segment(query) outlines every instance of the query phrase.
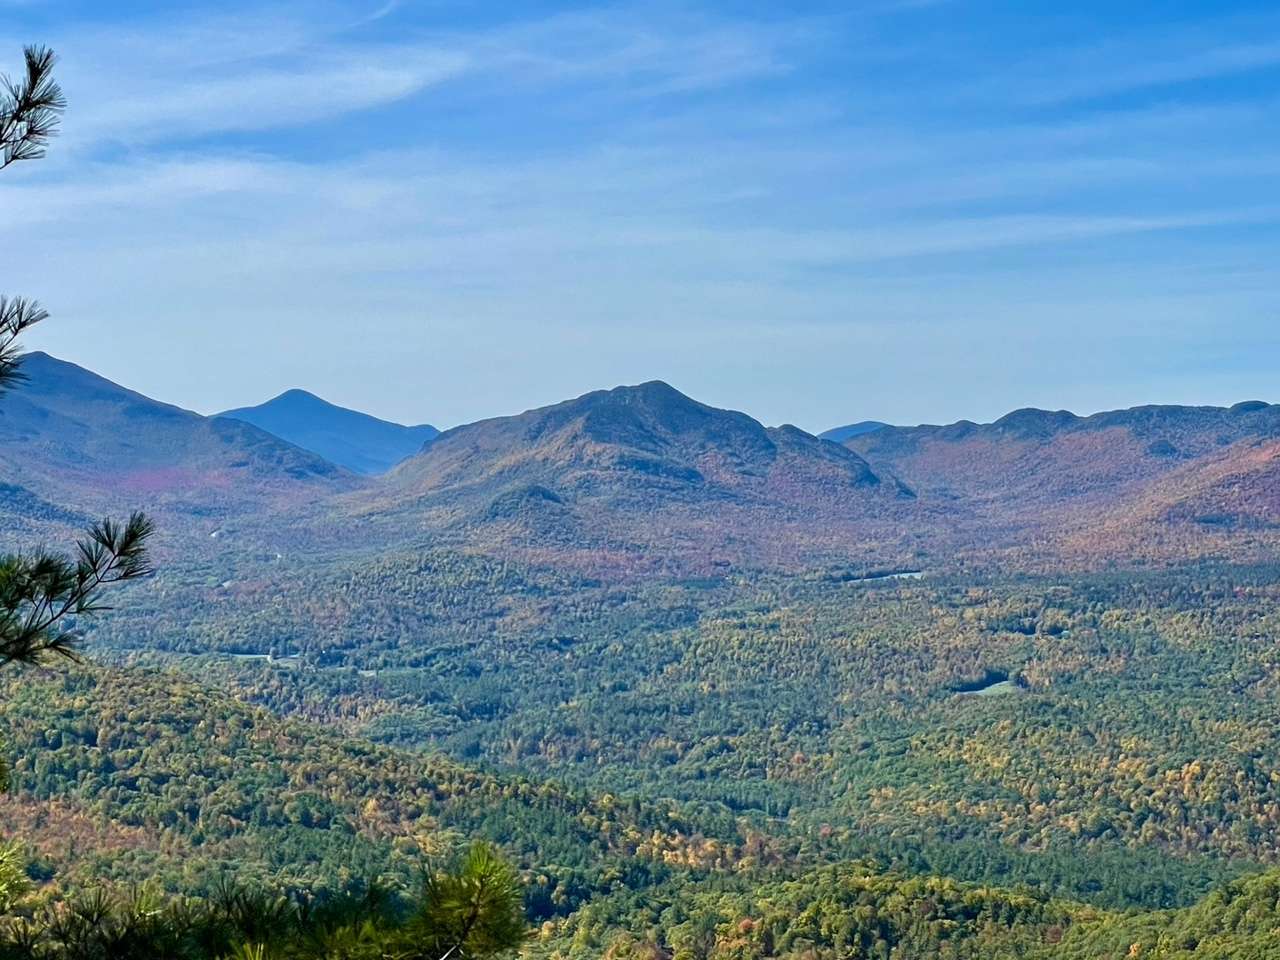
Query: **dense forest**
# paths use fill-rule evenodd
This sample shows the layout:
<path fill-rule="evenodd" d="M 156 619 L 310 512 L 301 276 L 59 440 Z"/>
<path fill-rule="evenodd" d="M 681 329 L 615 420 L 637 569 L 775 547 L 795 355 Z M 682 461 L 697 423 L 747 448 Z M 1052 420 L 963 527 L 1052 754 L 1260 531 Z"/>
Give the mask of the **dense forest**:
<path fill-rule="evenodd" d="M 1110 956 L 1100 944 L 1143 943 L 1150 956 L 1248 956 L 1194 951 L 1196 945 L 1266 939 L 1262 926 L 1214 930 L 1229 902 L 1252 919 L 1279 853 L 1280 792 L 1272 710 L 1277 667 L 1270 647 L 1280 569 L 1229 565 L 1044 578 L 977 575 L 866 580 L 844 569 L 617 586 L 465 554 L 429 551 L 356 569 L 335 564 L 314 579 L 285 575 L 186 589 L 178 606 L 153 601 L 180 589 L 173 569 L 132 594 L 129 613 L 104 619 L 91 638 L 96 656 L 117 663 L 39 679 L 13 676 L 9 689 L 13 778 L 21 793 L 4 806 L 11 830 L 31 838 L 31 869 L 50 898 L 102 877 L 125 884 L 147 879 L 173 895 L 214 893 L 234 863 L 243 882 L 328 896 L 369 878 L 408 890 L 421 858 L 451 855 L 475 837 L 495 840 L 522 876 L 533 950 L 552 956 L 647 956 L 656 949 L 691 956 L 909 956 L 945 940 L 949 956 Z M 303 624 L 324 621 L 330 626 L 318 644 Z M 171 618 L 173 609 L 190 610 L 185 629 Z"/>
<path fill-rule="evenodd" d="M 859 581 L 830 570 L 804 577 L 740 576 L 615 588 L 474 557 L 429 553 L 308 581 L 283 572 L 243 587 L 220 584 L 177 605 L 192 612 L 184 629 L 140 596 L 128 620 L 104 624 L 94 647 L 119 661 L 188 670 L 278 714 L 335 725 L 352 734 L 411 749 L 435 749 L 490 768 L 558 779 L 597 791 L 654 791 L 685 802 L 717 805 L 743 817 L 778 818 L 861 855 L 874 835 L 893 848 L 902 832 L 962 849 L 995 843 L 1017 854 L 1076 851 L 1084 862 L 1167 851 L 1177 864 L 1275 863 L 1280 809 L 1270 703 L 1278 677 L 1271 646 L 1278 569 L 1228 566 L 1052 578 L 981 576 Z M 1133 894 L 1108 902 L 1173 906 L 1170 895 Z M 304 624 L 318 622 L 327 628 L 307 639 Z M 1070 892 L 1088 898 L 1092 877 Z"/>
<path fill-rule="evenodd" d="M 22 868 L 32 889 L 10 906 L 9 949 L 14 956 L 214 956 L 235 937 L 266 945 L 264 956 L 397 956 L 382 951 L 422 910 L 417 889 L 422 865 L 466 858 L 474 838 L 493 837 L 511 864 L 530 956 L 560 957 L 1079 957 L 1140 956 L 1171 957 L 1267 956 L 1279 918 L 1276 872 L 1225 884 L 1221 866 L 1134 851 L 1083 857 L 968 846 L 951 843 L 873 841 L 881 851 L 847 860 L 849 842 L 825 828 L 812 835 L 786 820 L 732 816 L 724 806 L 586 793 L 509 775 L 481 775 L 444 758 L 382 746 L 242 705 L 168 670 L 93 668 L 11 684 L 13 778 L 23 789 L 0 808 L 5 833 L 24 838 Z M 1179 898 L 1208 884 L 1216 889 L 1175 910 L 1121 908 L 1125 900 Z M 1077 887 L 1093 859 L 1093 905 L 1052 890 Z M 951 875 L 995 866 L 1005 867 L 999 882 L 957 880 Z"/>

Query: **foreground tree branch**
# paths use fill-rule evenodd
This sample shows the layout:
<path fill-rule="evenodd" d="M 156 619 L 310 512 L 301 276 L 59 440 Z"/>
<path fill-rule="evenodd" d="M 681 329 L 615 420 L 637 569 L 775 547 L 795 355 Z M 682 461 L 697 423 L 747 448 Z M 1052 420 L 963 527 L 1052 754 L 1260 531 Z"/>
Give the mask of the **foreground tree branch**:
<path fill-rule="evenodd" d="M 0 294 L 0 393 L 27 379 L 20 370 L 21 351 L 18 339 L 23 332 L 48 317 L 48 313 L 36 302 L 22 297 L 7 297 Z"/>
<path fill-rule="evenodd" d="M 86 537 L 78 542 L 75 560 L 41 551 L 25 556 L 11 555 L 0 558 L 0 665 L 15 663 L 38 664 L 52 655 L 77 660 L 75 644 L 79 637 L 74 618 L 109 610 L 101 600 L 102 590 L 109 585 L 147 577 L 153 572 L 146 550 L 146 542 L 153 532 L 152 522 L 141 513 L 134 513 L 124 525 L 107 520 L 93 526 Z"/>
<path fill-rule="evenodd" d="M 0 78 L 0 170 L 20 161 L 44 157 L 49 140 L 56 135 L 66 102 L 59 84 L 53 78 L 53 70 L 57 58 L 51 50 L 42 46 L 27 46 L 24 51 L 25 69 L 21 78 L 16 80 L 6 75 Z"/>
<path fill-rule="evenodd" d="M 153 531 L 152 521 L 136 512 L 122 525 L 108 519 L 91 527 L 71 558 L 40 549 L 31 553 L 0 555 L 0 663 L 39 663 L 54 655 L 76 660 L 75 645 L 79 638 L 75 618 L 110 609 L 100 600 L 104 587 L 148 576 L 152 571 L 145 546 Z M 0 168 L 42 157 L 49 141 L 56 133 L 66 101 L 52 74 L 57 56 L 45 46 L 29 46 L 24 50 L 25 72 L 19 80 L 0 76 Z M 24 380 L 19 337 L 49 315 L 34 299 L 0 296 L 0 394 Z"/>

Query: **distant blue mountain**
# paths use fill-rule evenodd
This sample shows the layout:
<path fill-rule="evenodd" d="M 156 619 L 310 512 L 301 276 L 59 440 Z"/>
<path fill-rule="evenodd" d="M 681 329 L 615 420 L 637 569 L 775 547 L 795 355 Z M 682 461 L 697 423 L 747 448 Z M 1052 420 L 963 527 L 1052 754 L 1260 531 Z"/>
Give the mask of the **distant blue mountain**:
<path fill-rule="evenodd" d="M 405 426 L 332 404 L 306 391 L 295 389 L 257 406 L 235 409 L 220 413 L 219 417 L 247 422 L 290 443 L 358 473 L 373 475 L 384 473 L 406 458 L 418 452 L 440 432 L 431 425 Z"/>
<path fill-rule="evenodd" d="M 819 434 L 820 438 L 839 443 L 843 443 L 854 437 L 870 433 L 884 428 L 890 425 L 877 421 L 864 421 L 834 428 Z"/>

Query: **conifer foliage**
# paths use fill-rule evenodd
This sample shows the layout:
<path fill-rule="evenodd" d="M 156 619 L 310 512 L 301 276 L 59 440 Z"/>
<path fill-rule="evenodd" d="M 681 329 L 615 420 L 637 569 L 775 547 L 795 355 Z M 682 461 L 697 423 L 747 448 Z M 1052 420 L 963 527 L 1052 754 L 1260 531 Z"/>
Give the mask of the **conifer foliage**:
<path fill-rule="evenodd" d="M 42 46 L 28 46 L 24 52 L 25 70 L 20 78 L 0 77 L 0 169 L 19 161 L 43 158 L 49 140 L 56 134 L 66 103 L 59 84 L 54 80 L 53 73 L 56 57 L 50 49 Z"/>
<path fill-rule="evenodd" d="M 103 611 L 102 590 L 113 584 L 145 577 L 151 573 L 146 546 L 154 528 L 149 518 L 135 512 L 124 525 L 107 519 L 93 526 L 77 544 L 73 559 L 41 548 L 29 553 L 0 555 L 0 665 L 15 663 L 38 664 L 52 655 L 75 658 L 76 618 Z M 66 100 L 52 73 L 57 58 L 49 48 L 29 45 L 24 52 L 25 70 L 20 78 L 0 77 L 0 170 L 20 161 L 43 158 L 49 140 L 56 134 Z M 22 382 L 20 336 L 49 315 L 38 302 L 24 297 L 0 295 L 0 393 Z"/>

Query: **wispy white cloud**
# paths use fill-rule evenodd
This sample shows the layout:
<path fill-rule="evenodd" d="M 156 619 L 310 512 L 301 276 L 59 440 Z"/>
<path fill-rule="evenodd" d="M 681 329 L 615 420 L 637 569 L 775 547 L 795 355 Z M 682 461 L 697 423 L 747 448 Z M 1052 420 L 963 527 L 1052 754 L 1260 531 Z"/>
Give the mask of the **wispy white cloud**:
<path fill-rule="evenodd" d="M 804 30 L 794 26 L 771 27 L 689 15 L 674 23 L 651 24 L 640 12 L 623 9 L 567 14 L 470 30 L 418 29 L 397 40 L 365 38 L 358 29 L 394 16 L 400 8 L 393 2 L 353 21 L 332 14 L 323 18 L 300 18 L 279 10 L 194 21 L 156 21 L 129 27 L 78 27 L 49 39 L 62 55 L 62 76 L 74 109 L 67 127 L 67 147 L 88 150 L 105 142 L 139 146 L 237 132 L 282 130 L 391 104 L 462 76 L 499 91 L 504 85 L 579 86 L 598 93 L 608 89 L 632 97 L 657 96 L 708 89 L 786 70 L 783 50 L 803 40 Z"/>
<path fill-rule="evenodd" d="M 110 99 L 90 103 L 74 132 L 75 138 L 133 143 L 243 131 L 282 129 L 391 103 L 458 75 L 468 66 L 465 55 L 429 50 L 387 48 L 374 50 L 323 52 L 292 68 L 251 68 L 230 76 L 200 78 L 186 73 L 180 82 L 149 81 Z"/>
<path fill-rule="evenodd" d="M 814 37 L 805 24 L 754 24 L 686 15 L 656 23 L 639 11 L 612 11 L 565 14 L 538 21 L 520 24 L 461 42 L 474 46 L 477 61 L 501 72 L 511 72 L 543 82 L 625 83 L 631 96 L 656 95 L 716 87 L 745 79 L 784 72 L 789 68 L 785 53 Z"/>

